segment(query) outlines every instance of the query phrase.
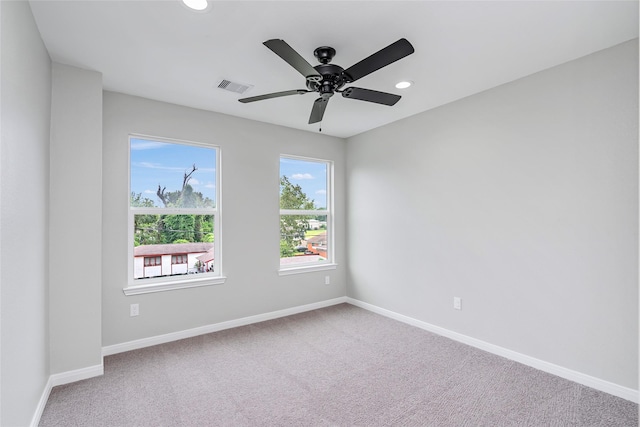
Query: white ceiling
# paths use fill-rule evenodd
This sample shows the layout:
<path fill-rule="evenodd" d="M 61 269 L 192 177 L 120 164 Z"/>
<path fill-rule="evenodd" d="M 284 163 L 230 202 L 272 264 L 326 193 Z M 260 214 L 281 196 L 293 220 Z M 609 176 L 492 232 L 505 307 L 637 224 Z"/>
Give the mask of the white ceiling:
<path fill-rule="evenodd" d="M 148 1 L 29 1 L 42 37 L 53 61 L 101 72 L 105 89 L 314 132 L 318 132 L 318 125 L 307 125 L 315 94 L 285 97 L 246 104 L 238 102 L 238 98 L 305 87 L 304 77 L 261 43 L 267 39 L 282 38 L 315 67 L 314 49 L 325 44 L 338 50 L 333 62 L 346 68 L 402 37 L 406 38 L 414 45 L 415 53 L 350 85 L 403 95 L 402 99 L 391 107 L 334 96 L 329 103 L 322 124 L 322 132 L 333 136 L 348 137 L 447 103 L 620 43 L 638 37 L 638 1 L 499 1 L 495 2 L 477 1 L 214 1 L 209 11 L 197 13 L 188 9 L 178 0 Z M 243 95 L 216 88 L 222 78 L 255 86 Z M 416 82 L 410 89 L 398 90 L 393 85 L 404 78 Z"/>

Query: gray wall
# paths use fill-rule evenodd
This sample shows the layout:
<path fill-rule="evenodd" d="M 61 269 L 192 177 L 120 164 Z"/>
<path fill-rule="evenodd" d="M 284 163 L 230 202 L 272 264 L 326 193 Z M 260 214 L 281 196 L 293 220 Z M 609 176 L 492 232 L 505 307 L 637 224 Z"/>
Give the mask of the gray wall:
<path fill-rule="evenodd" d="M 101 288 L 102 140 L 102 78 L 100 73 L 54 63 L 53 73 L 51 119 L 50 208 L 50 266 L 50 342 L 52 374 L 72 371 L 102 364 L 101 335 Z"/>
<path fill-rule="evenodd" d="M 347 150 L 349 278 L 348 296 L 438 326 L 632 389 L 638 386 L 638 39 L 348 139 Z M 462 297 L 462 311 L 452 310 L 453 296 Z"/>
<path fill-rule="evenodd" d="M 103 174 L 103 345 L 108 346 L 197 327 L 340 297 L 346 295 L 345 264 L 345 141 L 341 139 L 120 94 L 104 92 Z M 222 242 L 223 272 L 227 277 L 226 284 L 125 297 L 122 290 L 127 284 L 128 143 L 128 133 L 135 133 L 215 144 L 221 146 L 222 198 Z M 279 264 L 279 154 L 288 154 L 333 160 L 335 164 L 336 228 L 337 243 L 336 252 L 338 269 L 280 277 L 277 272 Z M 140 303 L 140 317 L 129 317 L 130 303 Z M 324 285 L 324 275 L 331 275 L 331 285 Z"/>
<path fill-rule="evenodd" d="M 0 401 L 1 412 L 0 426 L 21 426 L 29 424 L 49 376 L 48 309 L 48 274 L 49 142 L 51 87 L 51 62 L 40 37 L 27 2 L 12 2 L 0 1 L 1 29 L 1 87 L 0 216 L 0 324 L 1 328 Z"/>

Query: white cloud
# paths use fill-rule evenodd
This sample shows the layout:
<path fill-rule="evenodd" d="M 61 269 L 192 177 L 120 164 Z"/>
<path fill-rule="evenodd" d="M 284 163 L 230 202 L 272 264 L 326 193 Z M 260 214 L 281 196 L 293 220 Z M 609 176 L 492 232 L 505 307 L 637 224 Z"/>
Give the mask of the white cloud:
<path fill-rule="evenodd" d="M 143 191 L 145 192 L 143 193 L 148 194 L 154 194 L 155 196 L 156 192 L 152 190 L 147 190 L 149 189 Z"/>
<path fill-rule="evenodd" d="M 133 162 L 131 166 L 137 167 L 153 169 L 157 169 L 171 171 L 178 171 L 186 173 L 190 173 L 190 168 L 186 169 L 183 167 L 170 166 L 166 166 L 160 163 L 144 162 Z M 213 174 L 215 172 L 215 168 L 198 168 L 196 172 L 205 172 L 209 174 Z"/>
<path fill-rule="evenodd" d="M 158 142 L 150 141 L 135 141 L 131 143 L 131 150 L 137 151 L 142 150 L 156 149 L 165 146 L 166 144 Z"/>
<path fill-rule="evenodd" d="M 211 189 L 215 189 L 215 184 L 212 182 L 208 182 L 205 186 L 205 188 Z"/>
<path fill-rule="evenodd" d="M 189 180 L 189 184 L 194 185 L 199 185 L 200 183 L 201 182 L 194 178 L 193 178 Z"/>
<path fill-rule="evenodd" d="M 322 189 L 320 190 L 318 190 L 314 193 L 317 194 L 322 195 L 326 195 L 326 190 Z"/>
<path fill-rule="evenodd" d="M 175 167 L 165 166 L 159 163 L 143 162 L 135 162 L 131 164 L 133 166 L 152 169 L 157 169 L 175 171 L 180 171 L 184 170 L 183 168 L 179 167 Z"/>
<path fill-rule="evenodd" d="M 302 173 L 304 174 L 297 173 L 299 174 L 295 174 L 291 175 L 291 178 L 295 180 L 303 180 L 314 179 L 314 178 L 311 174 L 307 173 Z"/>

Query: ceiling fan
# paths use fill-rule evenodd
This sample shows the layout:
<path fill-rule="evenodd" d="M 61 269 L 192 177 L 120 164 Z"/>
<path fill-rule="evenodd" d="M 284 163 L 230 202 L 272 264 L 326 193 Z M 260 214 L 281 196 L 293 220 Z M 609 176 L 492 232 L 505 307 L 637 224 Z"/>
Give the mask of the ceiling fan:
<path fill-rule="evenodd" d="M 277 39 L 266 40 L 263 44 L 304 76 L 306 80 L 306 89 L 296 89 L 239 99 L 240 102 L 245 103 L 292 95 L 300 95 L 313 92 L 319 93 L 320 97 L 315 100 L 313 105 L 308 123 L 313 124 L 321 121 L 330 98 L 336 93 L 341 93 L 343 97 L 392 106 L 400 100 L 401 96 L 389 93 L 356 87 L 349 87 L 342 89 L 346 84 L 351 83 L 373 72 L 405 57 L 415 52 L 413 47 L 406 39 L 402 38 L 346 69 L 330 63 L 336 52 L 334 48 L 326 46 L 319 47 L 314 51 L 314 55 L 321 64 L 313 67 L 299 54 L 283 40 Z"/>

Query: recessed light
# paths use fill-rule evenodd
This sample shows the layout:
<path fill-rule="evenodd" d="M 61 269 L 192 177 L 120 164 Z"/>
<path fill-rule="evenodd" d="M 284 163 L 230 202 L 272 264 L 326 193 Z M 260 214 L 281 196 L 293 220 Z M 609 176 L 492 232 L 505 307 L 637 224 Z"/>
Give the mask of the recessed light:
<path fill-rule="evenodd" d="M 209 5 L 207 0 L 182 0 L 185 5 L 190 8 L 197 11 L 203 11 L 208 8 Z"/>
<path fill-rule="evenodd" d="M 414 83 L 411 81 L 401 81 L 396 84 L 395 87 L 399 89 L 404 89 L 409 87 Z"/>

